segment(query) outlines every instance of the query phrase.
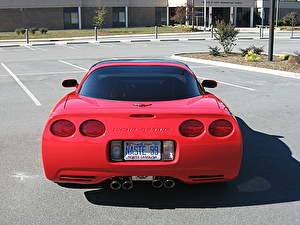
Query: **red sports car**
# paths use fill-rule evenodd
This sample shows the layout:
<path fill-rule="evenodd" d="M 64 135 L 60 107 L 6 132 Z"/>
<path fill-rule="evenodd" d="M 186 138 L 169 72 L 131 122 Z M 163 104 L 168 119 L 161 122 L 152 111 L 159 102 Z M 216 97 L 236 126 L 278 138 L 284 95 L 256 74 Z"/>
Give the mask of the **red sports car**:
<path fill-rule="evenodd" d="M 192 184 L 229 181 L 238 177 L 242 155 L 242 137 L 237 121 L 223 102 L 211 93 L 206 92 L 204 88 L 213 88 L 217 86 L 216 80 L 205 80 L 200 83 L 195 75 L 188 66 L 180 62 L 160 60 L 112 60 L 97 63 L 90 69 L 79 84 L 74 80 L 66 80 L 62 83 L 64 87 L 73 87 L 77 89 L 61 99 L 51 112 L 45 127 L 42 140 L 42 155 L 45 174 L 48 179 L 57 183 L 97 184 L 108 183 L 112 189 L 131 189 L 136 181 L 150 181 L 155 188 L 165 187 L 172 188 L 176 181 Z"/>

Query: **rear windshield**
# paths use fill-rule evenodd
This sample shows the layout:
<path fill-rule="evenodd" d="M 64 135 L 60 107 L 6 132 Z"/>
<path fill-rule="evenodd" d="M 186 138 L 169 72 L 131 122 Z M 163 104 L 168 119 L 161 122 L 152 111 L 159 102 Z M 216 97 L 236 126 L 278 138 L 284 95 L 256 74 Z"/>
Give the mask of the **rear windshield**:
<path fill-rule="evenodd" d="M 201 95 L 201 89 L 195 78 L 187 71 L 181 68 L 164 66 L 116 66 L 112 67 L 106 67 L 98 69 L 89 75 L 83 84 L 78 94 L 89 97 L 103 99 L 127 101 L 160 101 L 175 100 L 189 98 Z"/>

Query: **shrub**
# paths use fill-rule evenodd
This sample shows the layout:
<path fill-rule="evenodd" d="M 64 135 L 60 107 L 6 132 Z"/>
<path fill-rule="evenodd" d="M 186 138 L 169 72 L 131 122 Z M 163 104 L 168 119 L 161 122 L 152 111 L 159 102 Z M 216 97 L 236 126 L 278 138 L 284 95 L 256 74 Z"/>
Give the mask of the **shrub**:
<path fill-rule="evenodd" d="M 33 36 L 36 32 L 36 28 L 30 28 L 29 31 Z"/>
<path fill-rule="evenodd" d="M 216 46 L 214 47 L 209 46 L 210 52 L 209 50 L 209 54 L 215 56 L 219 56 L 220 54 L 219 50 L 220 52 L 220 48 Z"/>
<path fill-rule="evenodd" d="M 17 35 L 20 35 L 21 31 L 20 29 L 16 29 L 15 32 Z"/>
<path fill-rule="evenodd" d="M 278 27 L 279 26 L 283 26 L 284 25 L 284 21 L 281 19 L 280 18 L 277 22 Z"/>
<path fill-rule="evenodd" d="M 284 52 L 283 51 L 282 55 L 281 55 L 278 57 L 282 60 L 289 60 L 293 57 L 292 56 Z"/>
<path fill-rule="evenodd" d="M 253 45 L 245 49 L 240 48 L 241 54 L 244 58 L 248 53 L 249 51 L 253 50 L 255 54 L 256 54 L 260 55 L 264 50 L 263 51 L 264 46 L 258 47 L 255 46 Z"/>
<path fill-rule="evenodd" d="M 224 48 L 224 52 L 227 53 L 231 53 L 231 52 L 233 48 L 236 44 L 234 43 L 237 39 L 237 35 L 239 34 L 239 30 L 237 29 L 233 26 L 229 24 L 226 24 L 223 20 L 221 21 L 217 21 L 216 26 L 215 34 L 214 35 L 215 39 L 219 41 L 219 42 L 222 46 Z"/>
<path fill-rule="evenodd" d="M 195 26 L 193 27 L 194 26 L 190 26 L 189 25 L 188 30 L 193 31 L 199 31 L 199 28 Z"/>
<path fill-rule="evenodd" d="M 48 29 L 46 28 L 40 28 L 39 31 L 41 34 L 46 34 L 48 31 Z"/>
<path fill-rule="evenodd" d="M 288 61 L 292 63 L 300 64 L 300 52 L 297 51 L 293 53 L 295 53 L 295 56 L 292 56 L 290 60 Z"/>
<path fill-rule="evenodd" d="M 245 59 L 247 61 L 254 62 L 259 61 L 262 59 L 256 55 L 258 54 L 255 54 L 253 50 L 251 50 L 246 54 Z"/>
<path fill-rule="evenodd" d="M 292 12 L 290 13 L 289 13 L 282 18 L 284 25 L 289 26 L 293 25 L 292 24 Z M 298 12 L 293 12 L 295 14 L 294 23 L 296 26 L 300 20 L 300 18 L 298 14 L 296 13 Z"/>
<path fill-rule="evenodd" d="M 20 31 L 20 33 L 24 35 L 26 33 L 26 29 L 25 28 L 21 28 Z"/>

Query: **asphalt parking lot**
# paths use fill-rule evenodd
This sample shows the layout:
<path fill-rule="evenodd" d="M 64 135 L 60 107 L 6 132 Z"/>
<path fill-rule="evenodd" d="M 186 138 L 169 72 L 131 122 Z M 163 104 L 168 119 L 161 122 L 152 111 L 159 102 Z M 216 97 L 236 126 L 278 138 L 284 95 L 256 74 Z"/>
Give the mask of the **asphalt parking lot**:
<path fill-rule="evenodd" d="M 208 184 L 191 186 L 179 184 L 170 190 L 163 189 L 155 190 L 150 186 L 138 185 L 129 191 L 114 191 L 106 189 L 98 189 L 92 190 L 63 188 L 47 180 L 43 173 L 40 148 L 42 131 L 49 112 L 57 101 L 73 89 L 64 89 L 61 85 L 62 80 L 70 78 L 81 79 L 89 68 L 99 60 L 113 58 L 170 58 L 174 53 L 202 51 L 207 50 L 207 45 L 215 45 L 214 41 L 169 41 L 167 42 L 139 42 L 62 44 L 0 48 L 0 114 L 1 118 L 0 129 L 1 189 L 1 220 L 0 224 L 160 224 L 300 224 L 300 194 L 300 158 L 299 123 L 300 102 L 299 93 L 300 79 L 280 76 L 272 74 L 242 70 L 192 62 L 186 62 L 201 79 L 206 78 L 215 79 L 220 83 L 218 88 L 209 90 L 223 100 L 237 117 L 243 133 L 244 149 L 243 162 L 239 178 L 227 184 L 219 185 Z M 299 40 L 281 39 L 276 40 L 275 53 L 281 53 L 282 49 L 295 50 L 295 46 L 299 46 Z M 240 40 L 237 47 L 247 47 L 251 44 L 267 46 L 267 40 Z"/>

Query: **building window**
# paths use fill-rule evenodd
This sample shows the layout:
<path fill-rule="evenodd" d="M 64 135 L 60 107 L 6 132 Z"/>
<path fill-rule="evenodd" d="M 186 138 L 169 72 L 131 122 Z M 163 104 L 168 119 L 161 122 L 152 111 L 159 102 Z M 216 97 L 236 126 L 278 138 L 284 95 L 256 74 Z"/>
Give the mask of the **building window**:
<path fill-rule="evenodd" d="M 79 13 L 75 13 L 71 12 L 72 13 L 66 13 L 65 16 L 64 21 L 65 19 L 65 24 L 77 24 L 79 23 L 78 14 Z"/>
<path fill-rule="evenodd" d="M 64 25 L 65 29 L 77 29 L 79 25 L 79 19 L 78 12 L 78 8 L 64 8 Z"/>
<path fill-rule="evenodd" d="M 155 8 L 155 24 L 156 26 L 165 25 L 167 24 L 167 9 L 165 8 Z"/>
<path fill-rule="evenodd" d="M 113 15 L 113 22 L 118 22 L 123 23 L 121 22 L 126 22 L 125 16 L 125 12 L 115 12 Z"/>
<path fill-rule="evenodd" d="M 123 7 L 114 7 L 113 10 L 113 27 L 125 27 L 126 25 L 126 17 L 125 8 Z"/>

